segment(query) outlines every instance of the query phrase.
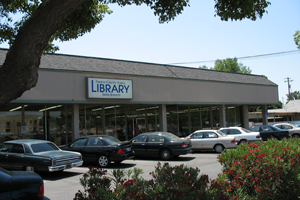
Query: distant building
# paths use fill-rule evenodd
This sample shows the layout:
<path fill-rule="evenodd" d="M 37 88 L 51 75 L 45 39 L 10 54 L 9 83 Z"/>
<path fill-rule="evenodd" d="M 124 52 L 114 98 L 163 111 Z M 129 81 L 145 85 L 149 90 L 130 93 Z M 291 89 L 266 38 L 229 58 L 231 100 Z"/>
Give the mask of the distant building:
<path fill-rule="evenodd" d="M 293 123 L 295 121 L 300 121 L 300 99 L 296 100 L 292 100 L 287 103 L 282 109 L 272 109 L 268 110 L 268 122 L 272 124 L 274 122 L 289 122 Z M 263 122 L 262 121 L 262 113 L 260 112 L 250 112 L 249 115 L 249 121 L 255 123 Z"/>

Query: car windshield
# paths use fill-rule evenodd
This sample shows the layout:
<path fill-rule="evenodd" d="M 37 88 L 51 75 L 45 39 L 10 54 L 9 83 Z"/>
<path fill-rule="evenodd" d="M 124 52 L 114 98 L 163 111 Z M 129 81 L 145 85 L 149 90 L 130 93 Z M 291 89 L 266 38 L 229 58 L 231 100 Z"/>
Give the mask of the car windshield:
<path fill-rule="evenodd" d="M 225 137 L 228 135 L 219 130 L 215 131 L 222 136 Z"/>
<path fill-rule="evenodd" d="M 122 142 L 116 138 L 112 137 L 103 137 L 102 140 L 103 140 L 110 145 L 120 144 Z"/>
<path fill-rule="evenodd" d="M 242 128 L 243 131 L 247 133 L 251 133 L 252 132 L 244 128 Z"/>
<path fill-rule="evenodd" d="M 43 152 L 48 151 L 52 151 L 59 150 L 59 148 L 58 148 L 52 143 L 41 143 L 37 144 L 32 144 L 31 147 L 32 151 L 35 153 Z"/>
<path fill-rule="evenodd" d="M 165 132 L 161 134 L 163 135 L 167 138 L 172 141 L 176 140 L 180 140 L 180 137 L 177 136 L 171 133 Z"/>

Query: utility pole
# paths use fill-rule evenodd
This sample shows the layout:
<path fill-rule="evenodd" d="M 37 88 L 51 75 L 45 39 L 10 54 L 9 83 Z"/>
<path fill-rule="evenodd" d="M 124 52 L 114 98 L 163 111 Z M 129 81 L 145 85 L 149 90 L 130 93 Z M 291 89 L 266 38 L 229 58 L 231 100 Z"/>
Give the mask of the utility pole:
<path fill-rule="evenodd" d="M 286 81 L 284 81 L 288 83 L 288 101 L 290 97 L 290 91 L 291 87 L 290 82 L 294 81 L 290 79 L 292 78 L 287 77 L 286 79 L 285 77 Z"/>

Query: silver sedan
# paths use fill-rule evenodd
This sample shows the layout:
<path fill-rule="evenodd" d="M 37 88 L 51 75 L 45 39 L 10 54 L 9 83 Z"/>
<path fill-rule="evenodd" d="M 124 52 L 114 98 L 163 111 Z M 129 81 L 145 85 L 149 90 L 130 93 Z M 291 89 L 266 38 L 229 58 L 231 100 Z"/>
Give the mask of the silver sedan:
<path fill-rule="evenodd" d="M 237 141 L 236 141 L 234 136 L 228 136 L 220 131 L 218 130 L 198 130 L 186 137 L 190 139 L 192 143 L 192 149 L 195 150 L 213 150 L 218 153 L 221 153 L 224 149 L 235 148 L 236 148 L 237 144 Z"/>

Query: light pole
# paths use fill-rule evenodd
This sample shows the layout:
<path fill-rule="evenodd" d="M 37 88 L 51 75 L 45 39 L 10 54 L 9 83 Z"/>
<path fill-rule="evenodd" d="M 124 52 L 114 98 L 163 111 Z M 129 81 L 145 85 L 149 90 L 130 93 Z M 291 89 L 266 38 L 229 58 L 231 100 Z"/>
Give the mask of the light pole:
<path fill-rule="evenodd" d="M 290 82 L 294 81 L 290 79 L 292 78 L 287 77 L 286 79 L 285 77 L 286 81 L 284 81 L 288 83 L 288 100 L 290 100 L 290 91 L 291 85 L 290 87 Z"/>

